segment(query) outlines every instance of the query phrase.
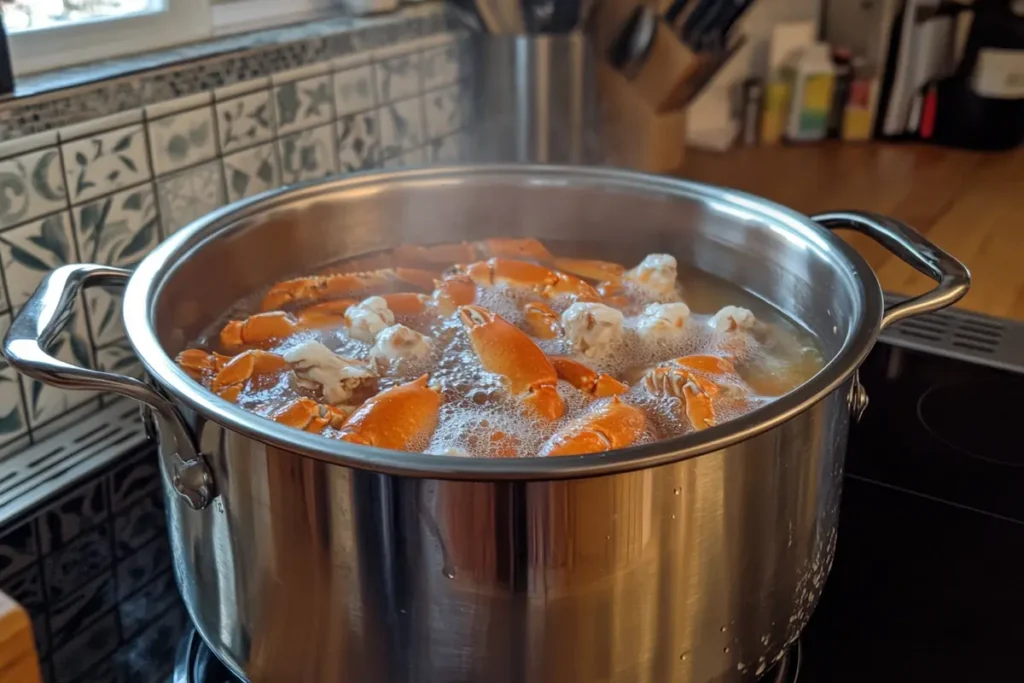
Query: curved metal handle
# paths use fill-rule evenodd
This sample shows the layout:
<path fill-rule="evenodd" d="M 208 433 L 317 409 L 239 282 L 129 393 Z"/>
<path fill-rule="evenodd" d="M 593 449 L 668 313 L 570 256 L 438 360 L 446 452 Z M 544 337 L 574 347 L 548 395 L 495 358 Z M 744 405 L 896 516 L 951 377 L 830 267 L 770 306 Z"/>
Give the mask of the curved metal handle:
<path fill-rule="evenodd" d="M 46 350 L 66 325 L 79 292 L 93 286 L 124 286 L 131 275 L 131 271 L 102 265 L 75 264 L 59 267 L 47 275 L 13 321 L 3 343 L 3 352 L 11 366 L 20 372 L 46 384 L 72 390 L 81 389 L 114 392 L 141 402 L 157 413 L 168 427 L 174 440 L 178 457 L 173 476 L 175 489 L 196 509 L 204 508 L 214 496 L 212 478 L 194 443 L 191 433 L 181 415 L 171 402 L 146 383 L 134 378 L 72 365 L 49 354 Z"/>
<path fill-rule="evenodd" d="M 926 293 L 909 299 L 886 309 L 881 322 L 881 330 L 905 318 L 936 311 L 954 304 L 966 294 L 970 285 L 970 273 L 963 264 L 912 228 L 897 220 L 874 213 L 855 211 L 821 213 L 810 218 L 830 230 L 850 229 L 864 234 L 887 249 L 906 263 L 937 282 L 937 287 Z"/>

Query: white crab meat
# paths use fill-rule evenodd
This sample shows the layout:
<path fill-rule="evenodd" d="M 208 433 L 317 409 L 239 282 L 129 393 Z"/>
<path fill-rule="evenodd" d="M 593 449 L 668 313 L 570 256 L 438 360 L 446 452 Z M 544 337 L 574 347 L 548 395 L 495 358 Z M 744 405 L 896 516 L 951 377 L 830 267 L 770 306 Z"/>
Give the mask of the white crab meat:
<path fill-rule="evenodd" d="M 395 317 L 392 311 L 388 308 L 387 303 L 381 296 L 371 296 L 357 304 L 348 308 L 345 314 L 351 338 L 368 343 L 373 343 L 378 333 L 395 323 Z"/>
<path fill-rule="evenodd" d="M 755 327 L 757 320 L 753 313 L 749 310 L 741 307 L 731 306 L 725 306 L 713 316 L 709 322 L 710 326 L 718 331 L 723 332 L 750 331 Z"/>
<path fill-rule="evenodd" d="M 637 331 L 641 338 L 651 341 L 664 341 L 677 339 L 683 335 L 686 322 L 690 316 L 690 310 L 686 304 L 681 303 L 650 304 L 645 307 L 637 322 Z"/>
<path fill-rule="evenodd" d="M 366 364 L 358 360 L 340 356 L 319 342 L 308 341 L 294 347 L 286 352 L 283 357 L 291 366 L 298 386 L 308 389 L 321 391 L 325 401 L 336 406 L 346 404 L 357 390 L 369 383 L 376 381 L 376 376 Z"/>
<path fill-rule="evenodd" d="M 659 296 L 675 295 L 676 291 L 677 269 L 677 261 L 673 256 L 666 254 L 649 254 L 635 267 L 627 271 L 624 277 L 644 289 Z"/>
<path fill-rule="evenodd" d="M 622 338 L 624 317 L 620 311 L 604 304 L 589 303 L 575 303 L 562 313 L 561 321 L 566 339 L 575 351 L 592 358 L 606 354 Z"/>
<path fill-rule="evenodd" d="M 375 343 L 370 352 L 370 357 L 377 365 L 378 370 L 382 372 L 387 370 L 394 363 L 401 361 L 407 361 L 417 363 L 424 361 L 430 356 L 432 348 L 430 338 L 402 324 L 396 324 L 383 329 L 377 334 Z"/>

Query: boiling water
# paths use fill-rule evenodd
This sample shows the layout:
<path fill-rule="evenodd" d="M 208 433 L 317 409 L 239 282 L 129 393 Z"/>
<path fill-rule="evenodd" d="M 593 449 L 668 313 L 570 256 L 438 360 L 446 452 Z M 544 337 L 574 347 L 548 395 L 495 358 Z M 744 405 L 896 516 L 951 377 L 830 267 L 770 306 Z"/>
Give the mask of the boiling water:
<path fill-rule="evenodd" d="M 534 340 L 547 355 L 568 355 L 631 386 L 630 390 L 618 398 L 643 410 L 648 422 L 639 444 L 693 432 L 679 398 L 652 396 L 640 381 L 648 369 L 679 357 L 696 354 L 730 354 L 749 394 L 743 402 L 716 401 L 716 421 L 720 423 L 769 402 L 806 381 L 823 366 L 822 356 L 812 335 L 761 300 L 721 279 L 679 266 L 678 293 L 658 301 L 636 287 L 626 286 L 625 331 L 617 346 L 596 359 L 573 354 L 564 339 Z M 383 390 L 429 374 L 431 383 L 440 387 L 443 400 L 437 427 L 430 439 L 410 446 L 409 450 L 483 457 L 509 457 L 535 454 L 547 439 L 566 422 L 587 413 L 598 400 L 560 379 L 556 387 L 565 404 L 565 417 L 551 422 L 525 411 L 519 397 L 510 395 L 504 378 L 484 370 L 457 315 L 445 318 L 423 313 L 414 316 L 396 315 L 396 321 L 432 338 L 432 354 L 424 361 L 394 363 L 379 379 L 374 390 Z M 300 395 L 323 401 L 317 392 L 296 385 L 290 372 L 250 382 L 238 399 L 239 406 L 267 416 Z M 529 290 L 501 285 L 478 289 L 477 303 L 528 332 L 522 306 L 529 301 L 543 301 L 560 313 L 573 302 L 567 298 L 543 299 Z M 648 340 L 637 331 L 638 314 L 646 303 L 682 301 L 692 310 L 683 334 L 669 342 Z M 281 354 L 305 341 L 318 340 L 344 357 L 369 360 L 372 344 L 349 338 L 343 326 L 305 331 L 263 348 Z M 754 331 L 725 334 L 707 325 L 712 315 L 727 304 L 751 310 L 760 322 Z M 262 293 L 239 303 L 205 333 L 195 346 L 218 351 L 218 334 L 227 319 L 241 319 L 257 310 Z M 350 272 L 390 265 L 387 252 L 340 263 L 324 272 Z M 548 243 L 553 254 L 578 253 L 563 245 Z M 323 434 L 331 437 L 330 427 Z"/>

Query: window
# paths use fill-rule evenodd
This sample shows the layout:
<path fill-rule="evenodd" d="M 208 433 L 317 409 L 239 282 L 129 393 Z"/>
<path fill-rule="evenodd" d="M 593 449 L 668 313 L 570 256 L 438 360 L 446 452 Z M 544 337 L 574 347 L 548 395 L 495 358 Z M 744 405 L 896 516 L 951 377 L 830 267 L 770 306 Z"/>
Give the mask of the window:
<path fill-rule="evenodd" d="M 14 75 L 20 75 L 173 46 L 203 39 L 214 35 L 298 21 L 328 10 L 332 0 L 0 0 L 0 8 L 8 35 Z"/>

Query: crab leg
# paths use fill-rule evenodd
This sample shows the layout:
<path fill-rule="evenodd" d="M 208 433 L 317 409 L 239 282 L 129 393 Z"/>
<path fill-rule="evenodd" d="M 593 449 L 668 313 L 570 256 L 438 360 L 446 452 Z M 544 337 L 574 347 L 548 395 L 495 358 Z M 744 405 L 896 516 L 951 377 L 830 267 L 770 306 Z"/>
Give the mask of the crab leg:
<path fill-rule="evenodd" d="M 427 385 L 428 375 L 423 375 L 417 380 L 390 388 L 369 399 L 346 420 L 337 437 L 351 443 L 395 450 L 408 450 L 411 446 L 425 445 L 436 428 L 441 402 L 439 389 Z"/>
<path fill-rule="evenodd" d="M 235 402 L 243 389 L 250 380 L 262 375 L 269 375 L 288 368 L 288 363 L 282 356 L 262 350 L 254 349 L 243 352 L 226 362 L 213 378 L 210 384 L 211 391 L 230 401 Z"/>
<path fill-rule="evenodd" d="M 348 416 L 344 411 L 334 407 L 318 403 L 310 398 L 301 397 L 277 410 L 270 415 L 271 419 L 284 425 L 314 433 L 320 433 L 328 426 L 340 428 Z"/>
<path fill-rule="evenodd" d="M 715 400 L 726 386 L 734 394 L 746 393 L 731 361 L 721 357 L 706 355 L 693 355 L 675 359 L 672 365 L 654 368 L 646 373 L 644 380 L 645 387 L 651 394 L 672 396 L 683 400 L 685 415 L 696 431 L 716 425 Z"/>
<path fill-rule="evenodd" d="M 525 319 L 535 337 L 543 339 L 556 339 L 563 333 L 559 315 L 546 304 L 531 302 L 524 306 Z"/>
<path fill-rule="evenodd" d="M 231 357 L 222 355 L 215 352 L 208 352 L 201 349 L 193 348 L 184 350 L 177 355 L 175 361 L 193 379 L 205 385 L 223 366 L 226 362 L 230 361 Z"/>
<path fill-rule="evenodd" d="M 580 300 L 595 301 L 600 298 L 598 292 L 590 285 L 579 278 L 552 270 L 530 262 L 495 257 L 490 259 L 455 267 L 455 272 L 467 275 L 476 283 L 482 286 L 492 286 L 498 284 L 505 284 L 529 288 L 546 297 L 562 295 L 571 295 Z"/>
<path fill-rule="evenodd" d="M 271 287 L 263 299 L 261 305 L 261 311 L 272 311 L 288 306 L 305 304 L 331 298 L 345 297 L 357 292 L 410 285 L 429 291 L 432 287 L 436 273 L 430 271 L 407 268 L 387 268 L 373 271 L 304 277 L 280 282 Z"/>
<path fill-rule="evenodd" d="M 220 343 L 223 348 L 230 351 L 235 351 L 247 346 L 262 346 L 288 337 L 305 327 L 291 314 L 281 311 L 271 311 L 253 315 L 243 320 L 232 320 L 225 324 L 220 333 Z"/>
<path fill-rule="evenodd" d="M 607 282 L 618 283 L 626 271 L 625 267 L 617 263 L 599 260 L 567 258 L 556 258 L 553 262 L 554 267 L 562 271 L 598 282 Z"/>
<path fill-rule="evenodd" d="M 468 305 L 475 302 L 477 294 L 477 288 L 475 282 L 466 275 L 449 275 L 436 282 L 436 287 L 433 294 L 434 303 L 439 313 L 446 317 L 455 313 L 459 306 Z"/>
<path fill-rule="evenodd" d="M 567 357 L 554 356 L 549 358 L 556 371 L 559 378 L 568 382 L 578 389 L 596 397 L 605 397 L 625 393 L 630 389 L 627 385 L 606 374 L 596 372 L 587 366 Z"/>
<path fill-rule="evenodd" d="M 564 456 L 603 452 L 627 447 L 635 443 L 645 430 L 646 420 L 642 411 L 635 407 L 622 402 L 616 396 L 591 412 L 574 419 L 554 434 L 541 448 L 539 456 Z"/>
<path fill-rule="evenodd" d="M 540 416 L 552 420 L 560 418 L 564 412 L 564 402 L 556 391 L 557 375 L 554 367 L 542 351 L 527 334 L 487 309 L 472 304 L 459 308 L 460 318 L 467 331 L 474 350 L 486 370 L 505 377 L 513 394 L 524 395 L 523 401 Z"/>

